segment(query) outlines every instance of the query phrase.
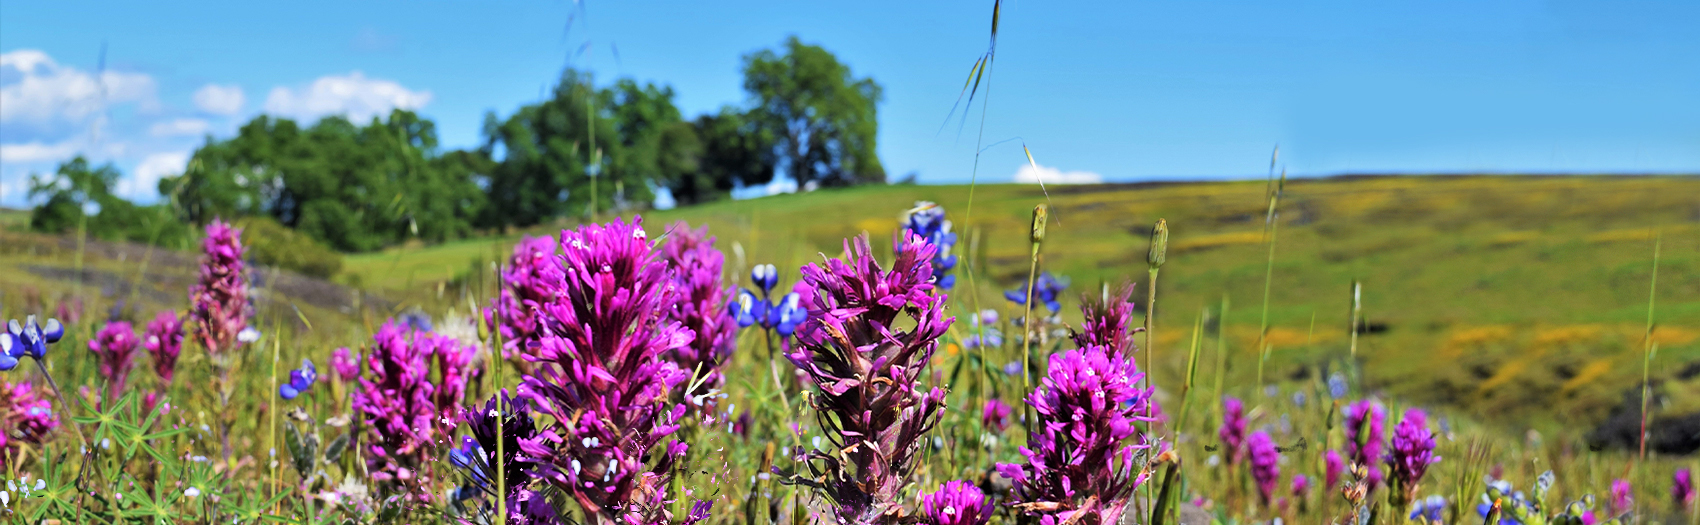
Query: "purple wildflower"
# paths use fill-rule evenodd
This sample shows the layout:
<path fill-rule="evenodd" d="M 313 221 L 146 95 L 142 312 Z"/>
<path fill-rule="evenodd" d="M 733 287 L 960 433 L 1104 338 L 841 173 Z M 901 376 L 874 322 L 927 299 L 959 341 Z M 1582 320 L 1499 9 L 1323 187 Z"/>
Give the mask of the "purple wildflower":
<path fill-rule="evenodd" d="M 1268 432 L 1259 431 L 1250 435 L 1247 441 L 1247 445 L 1250 467 L 1250 472 L 1265 505 L 1269 505 L 1273 500 L 1273 496 L 1280 474 L 1279 463 L 1279 450 Z"/>
<path fill-rule="evenodd" d="M 889 272 L 878 265 L 865 235 L 845 242 L 844 256 L 821 264 L 811 263 L 800 270 L 810 293 L 800 295 L 809 317 L 796 331 L 798 346 L 785 356 L 812 381 L 820 394 L 809 398 L 819 423 L 832 443 L 831 452 L 816 450 L 809 454 L 809 467 L 834 505 L 832 511 L 840 524 L 887 523 L 897 519 L 896 509 L 926 434 L 942 416 L 944 391 L 935 387 L 924 392 L 918 384 L 952 319 L 944 317 L 945 295 L 936 293 L 930 261 L 936 249 L 922 238 L 911 237 L 901 245 Z"/>
<path fill-rule="evenodd" d="M 361 370 L 360 356 L 358 352 L 351 352 L 347 347 L 339 347 L 332 353 L 330 363 L 338 378 L 345 382 L 352 382 L 359 378 Z"/>
<path fill-rule="evenodd" d="M 996 470 L 1014 481 L 1014 496 L 1029 514 L 1040 514 L 1045 525 L 1076 522 L 1086 525 L 1117 524 L 1135 488 L 1145 481 L 1141 466 L 1134 462 L 1135 451 L 1151 446 L 1135 427 L 1136 422 L 1152 420 L 1144 415 L 1152 402 L 1152 390 L 1135 387 L 1143 376 L 1131 360 L 1102 346 L 1094 346 L 1051 355 L 1046 376 L 1027 400 L 1039 417 L 1031 429 L 1027 447 L 1018 449 L 1028 460 L 1021 464 L 999 463 Z M 1137 442 L 1123 445 L 1128 439 L 1137 437 Z"/>
<path fill-rule="evenodd" d="M 1429 466 L 1439 461 L 1439 457 L 1434 455 L 1435 441 L 1432 434 L 1428 428 L 1426 415 L 1421 409 L 1409 409 L 1396 427 L 1391 448 L 1385 457 L 1391 484 L 1395 491 L 1394 497 L 1408 502 L 1414 497 L 1419 485 Z"/>
<path fill-rule="evenodd" d="M 511 358 L 514 351 L 523 352 L 539 339 L 536 309 L 553 297 L 556 282 L 544 277 L 545 272 L 558 267 L 557 251 L 559 246 L 554 238 L 546 236 L 534 238 L 528 237 L 516 244 L 508 266 L 502 271 L 503 287 L 498 298 L 493 299 L 492 307 L 485 310 L 486 319 L 497 327 L 502 337 L 504 359 Z"/>
<path fill-rule="evenodd" d="M 1012 409 L 1009 405 L 996 398 L 991 398 L 986 401 L 983 409 L 982 418 L 983 427 L 995 433 L 1001 433 L 1007 428 Z"/>
<path fill-rule="evenodd" d="M 1634 504 L 1631 485 L 1627 480 L 1619 478 L 1613 480 L 1610 490 L 1613 515 L 1622 515 L 1630 512 L 1634 509 Z"/>
<path fill-rule="evenodd" d="M 115 400 L 124 391 L 140 342 L 129 322 L 109 322 L 97 333 L 96 338 L 88 343 L 89 349 L 98 356 L 100 376 L 108 383 L 108 400 Z"/>
<path fill-rule="evenodd" d="M 666 492 L 674 463 L 686 450 L 679 440 L 660 447 L 661 440 L 676 431 L 685 406 L 668 403 L 669 391 L 690 376 L 665 357 L 692 342 L 693 333 L 663 315 L 680 298 L 678 287 L 652 248 L 638 218 L 629 223 L 617 219 L 605 225 L 591 224 L 560 232 L 560 244 L 564 253 L 557 264 L 543 266 L 538 279 L 556 292 L 538 306 L 539 341 L 525 357 L 538 367 L 524 379 L 518 392 L 539 412 L 552 416 L 552 423 L 534 438 L 519 440 L 531 473 L 573 497 L 586 513 L 586 520 L 601 523 L 654 523 L 665 515 Z M 653 471 L 645 471 L 646 459 L 660 455 Z"/>
<path fill-rule="evenodd" d="M 943 483 L 936 492 L 921 494 L 920 524 L 929 525 L 986 525 L 992 514 L 992 506 L 989 498 L 976 486 L 966 481 L 956 480 Z"/>
<path fill-rule="evenodd" d="M 736 346 L 737 321 L 723 306 L 729 299 L 721 275 L 724 256 L 714 246 L 715 238 L 709 235 L 706 225 L 694 231 L 682 221 L 672 225 L 664 251 L 664 258 L 673 276 L 674 285 L 679 292 L 679 299 L 673 307 L 666 310 L 669 319 L 692 331 L 696 335 L 690 344 L 674 350 L 669 356 L 680 368 L 703 376 L 702 391 L 687 394 L 699 395 L 724 384 L 720 369 L 730 358 Z"/>
<path fill-rule="evenodd" d="M 300 367 L 290 372 L 288 381 L 284 384 L 279 386 L 279 396 L 285 399 L 293 399 L 303 393 L 307 392 L 316 381 L 317 375 L 316 367 L 309 359 L 303 358 Z"/>
<path fill-rule="evenodd" d="M 489 523 L 495 511 L 491 502 L 495 497 L 505 498 L 510 514 L 510 523 L 525 525 L 550 525 L 564 523 L 558 512 L 532 485 L 533 480 L 521 458 L 520 440 L 534 439 L 537 434 L 535 424 L 528 414 L 523 400 L 511 398 L 504 389 L 498 398 L 493 396 L 479 408 L 468 409 L 460 416 L 470 430 L 459 446 L 450 450 L 449 457 L 451 464 L 462 470 L 468 481 L 457 490 L 455 500 L 479 499 L 478 509 Z M 497 465 L 502 465 L 501 479 L 505 494 L 497 494 Z M 497 443 L 497 426 L 501 426 L 502 446 Z M 498 457 L 500 450 L 506 457 Z"/>
<path fill-rule="evenodd" d="M 1340 454 L 1334 450 L 1328 450 L 1325 456 L 1325 490 L 1331 491 L 1338 486 L 1345 468 L 1344 462 Z"/>
<path fill-rule="evenodd" d="M 1081 310 L 1085 319 L 1080 331 L 1071 333 L 1071 337 L 1078 347 L 1083 348 L 1096 345 L 1103 345 L 1115 352 L 1126 354 L 1134 350 L 1132 334 L 1143 331 L 1143 327 L 1129 328 L 1133 321 L 1134 305 L 1131 301 L 1134 288 L 1133 284 L 1124 284 L 1106 298 L 1101 298 L 1089 293 L 1083 294 Z"/>
<path fill-rule="evenodd" d="M 917 201 L 915 207 L 906 211 L 901 221 L 903 232 L 899 236 L 900 240 L 914 235 L 922 238 L 937 248 L 931 260 L 936 286 L 942 290 L 950 290 L 954 287 L 955 277 L 949 273 L 956 265 L 957 257 L 950 252 L 958 240 L 952 229 L 952 223 L 945 218 L 945 211 L 943 207 L 932 202 L 924 201 Z"/>
<path fill-rule="evenodd" d="M 1291 480 L 1290 488 L 1292 496 L 1299 499 L 1303 499 L 1308 493 L 1311 487 L 1309 477 L 1303 474 L 1295 474 Z"/>
<path fill-rule="evenodd" d="M 366 460 L 372 478 L 422 502 L 429 501 L 429 450 L 436 434 L 436 410 L 432 400 L 433 386 L 429 382 L 429 347 L 410 343 L 405 326 L 392 321 L 384 324 L 374 336 L 374 343 L 366 352 L 369 377 L 362 376 L 352 398 L 353 409 L 364 416 L 368 436 Z"/>
<path fill-rule="evenodd" d="M 163 311 L 147 325 L 143 345 L 153 359 L 154 369 L 160 380 L 162 388 L 171 384 L 173 380 L 176 364 L 179 357 L 184 336 L 182 321 L 175 311 Z"/>
<path fill-rule="evenodd" d="M 40 360 L 45 357 L 47 346 L 58 342 L 64 335 L 64 325 L 57 319 L 50 318 L 43 324 L 38 324 L 35 316 L 30 314 L 22 324 L 17 319 L 13 319 L 7 324 L 5 332 L 0 334 L 0 370 L 12 370 L 24 356 Z"/>
<path fill-rule="evenodd" d="M 1238 464 L 1246 455 L 1245 443 L 1247 422 L 1244 413 L 1243 403 L 1235 397 L 1227 396 L 1223 398 L 1223 421 L 1218 433 L 1221 440 L 1227 462 L 1230 466 Z"/>
<path fill-rule="evenodd" d="M 25 444 L 38 447 L 47 441 L 48 435 L 60 425 L 48 401 L 38 397 L 30 382 L 10 383 L 0 378 L 0 468 L 6 467 Z"/>
<path fill-rule="evenodd" d="M 461 412 L 469 379 L 474 373 L 474 359 L 477 354 L 477 348 L 449 336 L 430 332 L 415 331 L 413 336 L 415 346 L 422 347 L 420 352 L 427 352 L 435 368 L 437 380 L 434 384 L 431 398 L 437 413 L 443 417 L 453 417 Z"/>
<path fill-rule="evenodd" d="M 1345 447 L 1347 456 L 1353 464 L 1362 465 L 1368 470 L 1368 483 L 1372 489 L 1382 481 L 1382 472 L 1374 467 L 1380 456 L 1384 438 L 1385 409 L 1377 402 L 1366 399 L 1350 405 L 1346 411 L 1344 421 L 1346 436 Z"/>
<path fill-rule="evenodd" d="M 248 285 L 244 276 L 244 250 L 240 238 L 241 231 L 216 218 L 206 229 L 198 283 L 191 290 L 192 309 L 189 316 L 195 321 L 194 336 L 213 356 L 221 356 L 236 346 L 238 333 L 246 328 L 250 312 Z"/>
<path fill-rule="evenodd" d="M 1686 468 L 1680 468 L 1673 475 L 1672 494 L 1673 500 L 1679 509 L 1688 509 L 1694 506 L 1696 499 L 1696 494 L 1692 470 Z"/>

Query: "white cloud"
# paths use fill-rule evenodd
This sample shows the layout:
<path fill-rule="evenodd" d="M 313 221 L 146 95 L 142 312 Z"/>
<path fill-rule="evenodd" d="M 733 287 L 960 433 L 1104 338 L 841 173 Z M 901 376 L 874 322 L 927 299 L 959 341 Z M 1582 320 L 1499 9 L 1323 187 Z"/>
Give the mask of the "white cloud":
<path fill-rule="evenodd" d="M 1095 184 L 1103 182 L 1102 176 L 1096 173 L 1087 171 L 1074 171 L 1064 172 L 1056 168 L 1023 163 L 1014 176 L 1014 182 L 1030 184 L 1036 183 L 1053 184 Z"/>
<path fill-rule="evenodd" d="M 0 163 L 28 163 L 58 161 L 73 156 L 79 149 L 78 144 L 73 139 L 62 142 L 50 144 L 37 141 L 14 144 L 0 144 Z"/>
<path fill-rule="evenodd" d="M 245 94 L 241 87 L 233 84 L 229 85 L 207 84 L 196 91 L 193 95 L 193 101 L 196 107 L 206 113 L 223 116 L 230 116 L 239 112 L 246 101 Z"/>
<path fill-rule="evenodd" d="M 329 115 L 345 114 L 356 123 L 363 123 L 375 117 L 385 116 L 393 109 L 417 109 L 427 104 L 433 98 L 430 91 L 412 91 L 393 81 L 367 78 L 358 70 L 346 75 L 320 77 L 309 85 L 299 89 L 274 87 L 264 103 L 264 110 L 269 113 L 305 121 Z"/>
<path fill-rule="evenodd" d="M 189 161 L 191 154 L 187 151 L 150 154 L 139 163 L 130 176 L 119 180 L 114 192 L 119 196 L 135 201 L 150 201 L 158 197 L 158 184 L 161 178 L 181 174 Z"/>
<path fill-rule="evenodd" d="M 185 118 L 177 118 L 172 120 L 155 123 L 149 129 L 149 134 L 156 137 L 201 136 L 207 133 L 211 126 L 209 122 L 203 119 Z"/>
<path fill-rule="evenodd" d="M 0 89 L 0 122 L 44 125 L 67 122 L 82 123 L 99 114 L 109 106 L 126 103 L 138 103 L 145 111 L 158 108 L 156 83 L 152 77 L 141 73 L 106 71 L 97 76 L 73 67 L 59 65 L 47 54 L 38 50 L 26 49 L 0 54 L 0 79 L 6 79 Z"/>

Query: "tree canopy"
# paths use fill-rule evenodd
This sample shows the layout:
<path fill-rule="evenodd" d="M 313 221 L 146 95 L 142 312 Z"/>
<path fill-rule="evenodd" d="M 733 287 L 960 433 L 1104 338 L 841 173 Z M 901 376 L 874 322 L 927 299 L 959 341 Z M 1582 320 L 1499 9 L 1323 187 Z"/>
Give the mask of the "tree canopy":
<path fill-rule="evenodd" d="M 744 56 L 744 88 L 754 104 L 747 117 L 762 131 L 778 139 L 777 153 L 788 174 L 800 185 L 842 186 L 885 182 L 886 174 L 876 154 L 877 105 L 882 99 L 882 88 L 870 78 L 855 78 L 847 65 L 819 46 L 804 44 L 793 35 L 786 40 L 780 53 L 768 49 Z"/>

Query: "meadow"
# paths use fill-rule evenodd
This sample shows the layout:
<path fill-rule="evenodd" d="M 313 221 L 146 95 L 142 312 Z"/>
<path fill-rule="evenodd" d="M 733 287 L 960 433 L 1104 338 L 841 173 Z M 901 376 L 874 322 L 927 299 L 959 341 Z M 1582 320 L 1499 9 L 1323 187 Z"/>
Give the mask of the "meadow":
<path fill-rule="evenodd" d="M 242 275 L 253 314 L 212 344 L 195 335 L 184 340 L 173 381 L 163 381 L 149 358 L 107 358 L 109 318 L 134 322 L 133 339 L 163 310 L 194 326 L 190 289 L 203 281 L 202 254 L 7 232 L 0 241 L 0 310 L 6 318 L 57 317 L 67 329 L 42 360 L 25 359 L 3 377 L 39 401 L 11 407 L 5 425 L 43 417 L 34 407 L 51 406 L 59 428 L 7 444 L 8 518 L 76 523 L 252 522 L 401 523 L 510 521 L 792 523 L 835 521 L 856 506 L 867 523 L 1268 523 L 1368 522 L 1525 523 L 1597 522 L 1692 523 L 1697 513 L 1672 501 L 1673 475 L 1695 466 L 1700 399 L 1700 184 L 1696 177 L 1373 177 L 1286 181 L 1270 222 L 1271 182 L 1050 186 L 870 186 L 644 212 L 642 241 L 658 256 L 693 236 L 670 225 L 706 226 L 722 263 L 694 315 L 737 317 L 735 287 L 763 295 L 751 272 L 777 282 L 774 300 L 802 279 L 801 266 L 844 256 L 847 239 L 866 234 L 873 260 L 888 271 L 903 252 L 894 248 L 904 212 L 927 200 L 953 222 L 954 288 L 911 293 L 893 325 L 915 366 L 846 388 L 865 389 L 932 423 L 879 435 L 873 460 L 847 445 L 846 418 L 816 417 L 839 398 L 783 355 L 808 347 L 819 360 L 834 343 L 816 307 L 792 334 L 761 320 L 729 332 L 724 360 L 662 352 L 650 359 L 677 361 L 684 378 L 616 370 L 622 387 L 665 391 L 646 403 L 582 408 L 612 421 L 626 470 L 596 467 L 625 506 L 543 478 L 521 486 L 536 493 L 517 500 L 487 475 L 516 453 L 465 445 L 476 424 L 438 407 L 403 452 L 379 428 L 372 397 L 395 389 L 392 367 L 418 357 L 423 383 L 461 387 L 446 404 L 490 413 L 481 429 L 585 431 L 576 412 L 554 404 L 485 405 L 495 392 L 528 381 L 616 391 L 520 357 L 554 347 L 503 318 L 530 311 L 498 300 L 559 276 L 545 272 L 515 282 L 516 242 L 577 227 L 565 224 L 485 238 L 349 256 L 333 283 L 251 266 Z M 1116 390 L 1126 397 L 1092 414 L 1107 421 L 1138 421 L 1136 433 L 1038 435 L 1024 399 L 1054 367 L 1048 356 L 1088 351 L 1068 335 L 1109 318 L 1124 341 L 1096 346 L 1138 361 L 1154 391 Z M 1043 484 L 1015 482 L 997 463 L 1028 463 L 1020 449 L 1043 450 L 1109 450 L 1121 474 L 1067 471 L 1059 476 L 1093 483 L 1065 499 Z M 1422 440 L 1395 428 L 1413 407 L 1426 411 L 1438 461 L 1413 488 L 1374 450 L 1420 448 Z M 564 443 L 544 454 L 531 444 L 522 463 L 555 465 L 506 478 L 580 476 L 578 454 L 607 447 Z M 1067 279 L 1056 304 L 1019 305 L 1005 297 L 1034 279 L 1031 269 Z M 1168 225 L 1155 314 L 1147 320 L 1153 224 Z M 641 325 L 578 335 L 588 349 L 664 327 Z M 345 378 L 332 364 L 338 347 L 374 361 Z M 1033 207 L 1050 210 L 1036 262 L 1030 238 Z M 598 310 L 561 303 L 546 315 L 559 320 Z M 1644 455 L 1636 436 L 1643 406 L 1652 424 Z M 536 346 L 512 345 L 507 359 L 492 359 L 489 348 L 518 338 Z M 317 365 L 317 382 L 290 375 L 304 358 Z M 563 515 L 527 516 L 539 499 Z M 1130 306 L 1114 300 L 1123 281 L 1133 283 Z M 1359 480 L 1349 468 L 1355 451 L 1367 458 Z M 661 452 L 673 438 L 689 447 L 680 454 Z M 418 462 L 402 467 L 378 458 L 406 456 Z M 68 402 L 45 386 L 50 371 Z M 1152 339 L 1125 329 L 1154 326 Z M 1141 405 L 1163 416 L 1147 423 Z M 828 484 L 839 473 L 859 483 Z"/>

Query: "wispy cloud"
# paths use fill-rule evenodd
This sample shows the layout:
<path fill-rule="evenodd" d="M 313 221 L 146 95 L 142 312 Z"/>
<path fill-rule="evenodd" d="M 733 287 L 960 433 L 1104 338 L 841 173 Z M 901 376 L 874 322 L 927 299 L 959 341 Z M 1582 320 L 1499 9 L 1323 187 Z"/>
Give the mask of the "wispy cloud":
<path fill-rule="evenodd" d="M 1104 182 L 1102 176 L 1098 173 L 1087 171 L 1071 171 L 1065 172 L 1053 167 L 1029 164 L 1022 164 L 1014 175 L 1013 182 L 1031 184 L 1037 183 L 1052 184 L 1095 184 Z"/>
<path fill-rule="evenodd" d="M 271 114 L 290 117 L 305 121 L 331 115 L 345 115 L 355 123 L 362 123 L 376 116 L 384 116 L 394 109 L 417 109 L 429 103 L 433 95 L 428 91 L 412 91 L 394 81 L 368 78 L 359 70 L 346 75 L 335 75 L 320 77 L 307 86 L 296 89 L 277 87 L 270 92 L 264 104 L 264 110 Z"/>
<path fill-rule="evenodd" d="M 196 107 L 202 111 L 210 114 L 222 116 L 231 116 L 241 111 L 246 100 L 244 90 L 239 85 L 229 85 L 207 84 L 196 91 L 193 96 L 193 101 Z"/>

